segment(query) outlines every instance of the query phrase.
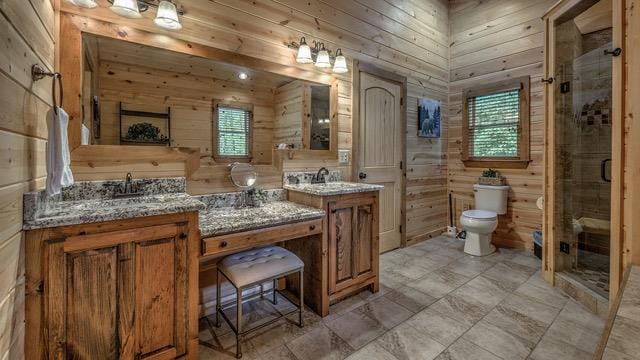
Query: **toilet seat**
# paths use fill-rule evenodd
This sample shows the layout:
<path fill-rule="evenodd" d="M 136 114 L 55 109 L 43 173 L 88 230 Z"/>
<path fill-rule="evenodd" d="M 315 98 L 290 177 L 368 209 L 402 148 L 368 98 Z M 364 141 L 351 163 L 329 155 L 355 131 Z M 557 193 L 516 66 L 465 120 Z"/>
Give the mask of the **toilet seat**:
<path fill-rule="evenodd" d="M 462 213 L 462 216 L 468 218 L 476 220 L 480 220 L 489 221 L 497 220 L 497 213 L 492 211 L 475 209 L 473 210 L 467 210 Z"/>

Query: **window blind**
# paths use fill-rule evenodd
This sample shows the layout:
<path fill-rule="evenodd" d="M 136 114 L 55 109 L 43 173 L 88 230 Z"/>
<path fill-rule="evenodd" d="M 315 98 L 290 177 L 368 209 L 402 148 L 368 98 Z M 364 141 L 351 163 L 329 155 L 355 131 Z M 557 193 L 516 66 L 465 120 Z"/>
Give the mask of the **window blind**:
<path fill-rule="evenodd" d="M 217 110 L 218 142 L 218 155 L 223 156 L 238 157 L 249 156 L 249 125 L 251 116 L 251 112 L 246 110 L 222 106 L 218 106 Z"/>
<path fill-rule="evenodd" d="M 519 89 L 512 89 L 485 95 L 481 95 L 467 98 L 468 114 L 469 156 L 476 158 L 488 157 L 493 158 L 515 158 L 519 156 L 518 141 L 518 136 L 520 129 L 520 98 Z"/>

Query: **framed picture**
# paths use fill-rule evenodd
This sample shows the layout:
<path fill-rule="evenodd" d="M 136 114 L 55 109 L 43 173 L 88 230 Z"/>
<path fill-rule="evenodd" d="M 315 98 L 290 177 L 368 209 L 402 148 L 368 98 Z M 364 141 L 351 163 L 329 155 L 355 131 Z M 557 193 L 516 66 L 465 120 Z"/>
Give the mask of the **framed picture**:
<path fill-rule="evenodd" d="M 441 102 L 437 100 L 425 98 L 418 98 L 418 137 L 435 138 L 439 138 L 441 133 Z"/>

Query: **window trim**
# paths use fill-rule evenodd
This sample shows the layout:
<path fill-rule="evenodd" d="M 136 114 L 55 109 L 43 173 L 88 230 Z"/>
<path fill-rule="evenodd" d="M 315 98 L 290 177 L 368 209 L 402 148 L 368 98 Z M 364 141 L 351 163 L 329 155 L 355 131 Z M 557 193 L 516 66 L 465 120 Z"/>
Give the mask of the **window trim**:
<path fill-rule="evenodd" d="M 521 78 L 510 79 L 464 90 L 463 92 L 462 117 L 462 145 L 461 158 L 465 167 L 485 167 L 508 168 L 526 168 L 531 161 L 530 156 L 530 76 L 520 77 Z M 514 89 L 519 87 L 519 117 L 520 119 L 518 137 L 518 157 L 474 157 L 469 155 L 469 135 L 468 98 L 473 97 L 480 96 Z"/>
<path fill-rule="evenodd" d="M 254 116 L 253 109 L 254 108 L 253 104 L 232 102 L 227 102 L 214 99 L 212 109 L 212 156 L 216 162 L 226 162 L 230 163 L 235 162 L 251 162 L 252 158 L 253 142 L 253 120 Z M 231 108 L 246 111 L 249 113 L 249 124 L 247 134 L 248 137 L 247 142 L 247 146 L 248 154 L 245 156 L 234 156 L 220 155 L 219 152 L 218 111 L 219 107 Z"/>

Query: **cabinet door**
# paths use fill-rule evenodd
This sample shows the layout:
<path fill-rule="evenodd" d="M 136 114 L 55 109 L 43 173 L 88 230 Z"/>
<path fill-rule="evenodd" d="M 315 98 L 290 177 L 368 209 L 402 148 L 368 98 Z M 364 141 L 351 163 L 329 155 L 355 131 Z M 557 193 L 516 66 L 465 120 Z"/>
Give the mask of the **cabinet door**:
<path fill-rule="evenodd" d="M 329 278 L 329 292 L 332 294 L 369 279 L 377 273 L 378 263 L 378 246 L 377 209 L 375 198 L 365 197 L 361 199 L 352 199 L 340 201 L 329 202 L 328 206 L 329 212 L 329 267 L 330 271 Z"/>
<path fill-rule="evenodd" d="M 356 272 L 357 276 L 362 276 L 372 272 L 374 267 L 375 259 L 378 255 L 377 251 L 374 246 L 373 237 L 375 233 L 375 229 L 373 229 L 374 222 L 373 205 L 371 204 L 357 206 L 357 236 L 356 240 L 357 256 L 357 265 Z"/>
<path fill-rule="evenodd" d="M 47 246 L 45 263 L 45 310 L 48 321 L 48 346 L 49 358 L 68 359 L 138 359 L 173 358 L 186 354 L 188 333 L 187 320 L 187 255 L 186 226 L 174 224 L 107 233 L 69 237 L 63 241 L 50 242 Z"/>
<path fill-rule="evenodd" d="M 330 293 L 334 293 L 346 287 L 350 286 L 355 274 L 356 269 L 355 262 L 354 233 L 356 222 L 353 206 L 339 208 L 334 202 L 329 207 L 329 250 L 330 254 L 329 259 L 329 289 Z"/>

